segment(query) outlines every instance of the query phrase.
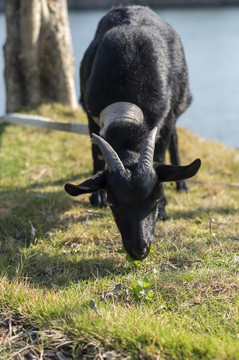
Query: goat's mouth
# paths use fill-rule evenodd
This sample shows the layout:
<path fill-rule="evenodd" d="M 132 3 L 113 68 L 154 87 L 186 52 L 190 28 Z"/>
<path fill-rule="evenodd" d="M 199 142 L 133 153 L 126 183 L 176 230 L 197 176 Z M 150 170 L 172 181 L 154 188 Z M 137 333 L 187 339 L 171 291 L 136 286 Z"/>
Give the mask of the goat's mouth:
<path fill-rule="evenodd" d="M 144 249 L 132 246 L 124 246 L 128 254 L 135 260 L 144 260 L 148 255 L 150 251 L 150 244 L 149 246 L 145 244 Z"/>

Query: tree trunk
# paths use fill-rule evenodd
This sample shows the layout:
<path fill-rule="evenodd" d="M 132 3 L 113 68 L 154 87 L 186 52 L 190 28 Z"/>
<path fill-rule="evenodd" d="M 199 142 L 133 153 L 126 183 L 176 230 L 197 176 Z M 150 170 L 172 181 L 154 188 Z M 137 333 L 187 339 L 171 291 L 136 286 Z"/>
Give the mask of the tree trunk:
<path fill-rule="evenodd" d="M 5 4 L 6 11 L 7 31 L 7 40 L 4 47 L 5 61 L 5 77 L 7 97 L 7 104 L 6 108 L 7 112 L 12 112 L 17 110 L 22 106 L 33 105 L 45 100 L 50 100 L 63 103 L 77 108 L 77 103 L 74 80 L 74 63 L 70 32 L 68 20 L 67 5 L 66 0 L 8 0 Z"/>

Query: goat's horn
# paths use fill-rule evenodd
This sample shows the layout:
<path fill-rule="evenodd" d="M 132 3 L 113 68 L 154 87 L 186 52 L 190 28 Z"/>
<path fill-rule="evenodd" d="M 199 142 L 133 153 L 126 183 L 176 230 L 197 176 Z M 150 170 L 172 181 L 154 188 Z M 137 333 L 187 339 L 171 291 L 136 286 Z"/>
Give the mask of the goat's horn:
<path fill-rule="evenodd" d="M 155 145 L 156 135 L 157 131 L 157 127 L 155 127 L 150 133 L 144 144 L 142 149 L 141 152 L 138 165 L 140 167 L 148 168 L 152 168 L 153 164 L 154 155 Z"/>
<path fill-rule="evenodd" d="M 100 114 L 100 124 L 101 128 L 100 133 L 101 136 L 105 137 L 107 129 L 112 123 L 123 122 L 127 121 L 127 122 L 141 125 L 143 123 L 144 117 L 142 110 L 136 105 L 132 103 L 124 102 L 118 102 L 110 105 L 103 109 Z"/>
<path fill-rule="evenodd" d="M 118 155 L 108 142 L 99 136 L 95 134 L 92 134 L 92 142 L 98 145 L 106 161 L 109 172 L 117 171 L 121 173 L 125 173 L 125 169 L 123 164 Z"/>

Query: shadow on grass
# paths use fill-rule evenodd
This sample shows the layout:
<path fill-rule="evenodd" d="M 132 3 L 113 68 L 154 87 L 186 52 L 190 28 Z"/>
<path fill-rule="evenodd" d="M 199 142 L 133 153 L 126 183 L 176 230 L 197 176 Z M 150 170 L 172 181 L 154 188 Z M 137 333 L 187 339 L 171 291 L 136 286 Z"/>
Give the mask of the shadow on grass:
<path fill-rule="evenodd" d="M 57 253 L 51 254 L 44 251 L 37 252 L 37 248 L 28 253 L 26 257 L 22 258 L 22 256 L 18 258 L 18 262 L 20 265 L 16 272 L 16 268 L 9 269 L 7 276 L 11 280 L 18 278 L 26 280 L 30 283 L 43 287 L 54 288 L 63 288 L 84 281 L 95 280 L 103 278 L 114 278 L 117 273 L 119 273 L 120 261 L 113 258 L 104 258 L 96 257 L 76 259 L 72 254 Z"/>
<path fill-rule="evenodd" d="M 89 177 L 88 173 L 65 178 L 30 185 L 25 187 L 0 191 L 0 202 L 7 204 L 9 200 L 14 201 L 14 205 L 7 215 L 0 219 L 0 238 L 4 239 L 5 244 L 10 239 L 15 243 L 5 245 L 5 254 L 2 255 L 2 264 L 0 267 L 1 272 L 4 273 L 11 279 L 22 277 L 40 286 L 54 286 L 63 287 L 73 283 L 106 277 L 111 277 L 118 274 L 118 270 L 121 264 L 120 260 L 120 256 L 113 257 L 114 244 L 111 245 L 111 249 L 106 252 L 100 244 L 96 253 L 88 253 L 86 259 L 74 253 L 74 248 L 70 249 L 63 249 L 59 247 L 48 253 L 41 246 L 37 246 L 30 247 L 34 239 L 32 232 L 32 224 L 36 229 L 37 238 L 46 241 L 50 240 L 50 233 L 56 231 L 67 231 L 68 226 L 74 222 L 80 225 L 85 223 L 91 218 L 102 217 L 106 216 L 104 212 L 97 209 L 98 214 L 94 213 L 85 215 L 85 211 L 93 209 L 88 201 L 79 199 L 83 212 L 73 218 L 63 216 L 68 210 L 77 205 L 78 201 L 72 202 L 71 198 L 65 194 L 63 187 L 66 181 L 77 181 L 81 178 Z M 205 215 L 234 213 L 235 210 L 224 206 L 216 208 L 200 207 L 191 210 L 185 209 L 181 211 L 174 211 L 170 214 L 173 219 L 193 219 Z M 51 186 L 62 186 L 62 191 L 44 191 L 44 188 L 48 189 Z M 43 192 L 39 191 L 43 188 Z"/>
<path fill-rule="evenodd" d="M 6 127 L 10 125 L 9 124 L 1 123 L 0 124 L 0 147 L 2 142 L 2 137 L 4 133 Z"/>
<path fill-rule="evenodd" d="M 170 217 L 176 220 L 181 219 L 194 219 L 201 216 L 206 215 L 209 217 L 216 214 L 221 215 L 226 215 L 230 214 L 235 215 L 238 211 L 225 205 L 226 206 L 216 207 L 199 207 L 192 210 L 188 210 L 186 209 L 178 211 L 173 211 L 169 213 Z"/>
<path fill-rule="evenodd" d="M 42 287 L 53 288 L 64 288 L 77 283 L 105 278 L 114 279 L 116 275 L 130 271 L 129 269 L 122 269 L 120 258 L 113 257 L 111 251 L 109 256 L 101 252 L 100 255 L 94 254 L 90 254 L 88 258 L 77 257 L 73 252 L 66 253 L 58 251 L 47 252 L 38 247 L 24 248 L 22 244 L 16 243 L 8 253 L 5 253 L 6 259 L 4 259 L 4 252 L 2 255 L 2 263 L 0 267 L 1 273 L 11 281 L 18 280 Z"/>
<path fill-rule="evenodd" d="M 79 175 L 75 175 L 70 177 L 58 179 L 54 181 L 48 181 L 40 183 L 35 183 L 28 185 L 25 187 L 18 187 L 17 183 L 15 189 L 7 189 L 7 188 L 0 190 L 0 206 L 7 210 L 0 215 L 1 221 L 5 223 L 8 234 L 15 238 L 15 230 L 21 231 L 19 230 L 30 221 L 36 225 L 39 233 L 44 234 L 63 225 L 66 225 L 66 221 L 62 221 L 62 214 L 71 209 L 78 203 L 86 210 L 92 208 L 89 201 L 86 201 L 80 197 L 73 202 L 71 197 L 65 193 L 64 186 L 67 181 L 75 182 L 80 181 L 79 179 L 88 177 L 89 173 Z M 44 188 L 48 188 L 52 186 L 61 186 L 62 190 L 58 191 L 44 191 Z M 78 217 L 78 222 L 84 222 L 87 217 Z M 26 241 L 27 237 L 28 238 L 26 230 L 22 232 Z M 98 216 L 104 216 L 103 212 L 98 214 Z M 0 235 L 4 228 L 0 227 Z M 88 214 L 87 219 L 92 215 Z M 97 216 L 95 212 L 94 216 Z"/>
<path fill-rule="evenodd" d="M 77 205 L 78 201 L 72 202 L 71 198 L 63 191 L 47 192 L 40 193 L 34 190 L 35 186 L 31 186 L 24 188 L 19 188 L 15 190 L 8 190 L 0 191 L 0 199 L 4 199 L 3 203 L 7 204 L 10 199 L 14 199 L 14 207 L 10 209 L 9 213 L 0 219 L 0 238 L 2 239 L 1 250 L 1 259 L 0 272 L 6 276 L 11 280 L 18 278 L 23 278 L 32 283 L 42 286 L 52 287 L 53 284 L 59 287 L 67 286 L 72 283 L 105 277 L 111 277 L 117 275 L 117 269 L 121 266 L 120 257 L 117 258 L 112 256 L 114 244 L 111 244 L 107 252 L 103 251 L 100 245 L 91 252 L 86 253 L 85 258 L 73 247 L 62 244 L 57 245 L 51 244 L 48 249 L 52 247 L 52 251 L 46 252 L 47 247 L 38 243 L 39 240 L 44 243 L 51 240 L 51 235 L 54 231 L 67 232 L 67 228 L 74 222 L 80 226 L 88 221 L 92 219 L 106 217 L 105 212 L 98 209 L 97 212 L 86 213 L 88 209 L 92 210 L 90 203 L 86 201 L 79 201 L 81 208 L 81 212 L 72 218 L 63 216 L 68 210 Z M 64 179 L 47 184 L 47 186 L 54 184 L 63 183 Z M 32 226 L 36 229 L 36 236 L 34 236 Z"/>
<path fill-rule="evenodd" d="M 62 190 L 67 182 L 75 182 L 79 181 L 80 182 L 85 180 L 91 176 L 92 174 L 92 172 L 86 172 L 80 174 L 69 176 L 53 181 L 47 181 L 40 183 L 34 183 L 28 186 L 27 189 L 44 188 L 44 187 L 53 186 L 62 186 Z"/>
<path fill-rule="evenodd" d="M 9 212 L 1 221 L 9 235 L 14 238 L 18 232 L 18 236 L 25 240 L 28 240 L 29 221 L 31 221 L 40 233 L 45 233 L 56 227 L 61 225 L 61 214 L 70 209 L 72 205 L 68 199 L 63 194 L 63 192 L 55 192 L 41 193 L 29 191 L 25 188 L 15 190 L 6 190 L 0 192 L 0 198 L 2 201 L 3 206 L 8 206 L 9 201 Z M 14 198 L 13 207 L 10 206 Z M 52 220 L 54 215 L 54 221 Z"/>

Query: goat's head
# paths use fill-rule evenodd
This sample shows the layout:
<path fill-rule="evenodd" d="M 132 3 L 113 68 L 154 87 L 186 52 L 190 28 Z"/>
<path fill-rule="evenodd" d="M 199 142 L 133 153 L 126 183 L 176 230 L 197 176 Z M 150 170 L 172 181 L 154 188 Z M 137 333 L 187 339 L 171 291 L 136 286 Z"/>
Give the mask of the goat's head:
<path fill-rule="evenodd" d="M 142 149 L 137 165 L 130 169 L 124 166 L 118 155 L 108 142 L 93 133 L 93 141 L 98 144 L 105 159 L 107 164 L 107 170 L 96 174 L 79 185 L 65 184 L 65 191 L 71 195 L 76 196 L 85 193 L 89 193 L 104 189 L 107 194 L 107 199 L 122 237 L 123 244 L 126 250 L 134 259 L 141 260 L 145 258 L 149 253 L 154 234 L 154 230 L 158 214 L 158 209 L 162 193 L 161 183 L 167 181 L 176 181 L 188 178 L 194 176 L 197 172 L 201 163 L 199 159 L 187 166 L 178 166 L 162 165 L 154 166 L 153 160 L 157 128 L 154 128 L 151 132 Z"/>

